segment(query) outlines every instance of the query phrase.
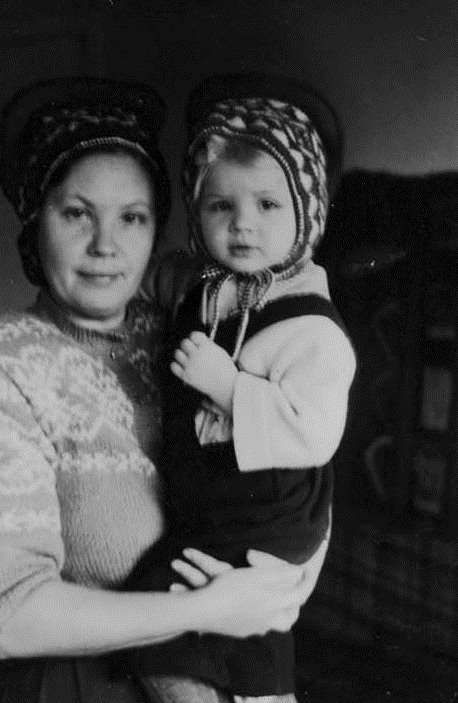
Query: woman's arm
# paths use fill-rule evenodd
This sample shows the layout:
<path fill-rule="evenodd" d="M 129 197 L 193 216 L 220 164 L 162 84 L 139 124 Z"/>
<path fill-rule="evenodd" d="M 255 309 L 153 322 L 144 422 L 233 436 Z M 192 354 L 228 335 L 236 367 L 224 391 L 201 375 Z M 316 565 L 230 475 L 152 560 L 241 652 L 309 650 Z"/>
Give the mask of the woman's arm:
<path fill-rule="evenodd" d="M 28 595 L 24 602 L 4 624 L 0 632 L 0 656 L 4 658 L 17 657 L 93 655 L 129 647 L 153 644 L 186 631 L 195 630 L 240 637 L 264 633 L 271 629 L 285 631 L 292 625 L 297 617 L 301 600 L 301 571 L 296 567 L 285 563 L 283 568 L 265 565 L 224 571 L 197 590 L 175 593 L 123 593 L 92 589 L 59 581 L 44 584 Z"/>
<path fill-rule="evenodd" d="M 15 385 L 0 373 L 0 654 L 3 658 L 92 654 L 157 642 L 188 630 L 197 630 L 241 636 L 263 632 L 271 628 L 282 629 L 291 625 L 292 611 L 299 604 L 298 573 L 290 567 L 280 572 L 274 569 L 252 568 L 238 569 L 222 575 L 203 588 L 191 593 L 124 593 L 88 588 L 63 581 L 60 574 L 64 558 L 53 467 L 53 447 L 44 441 L 25 402 Z"/>
<path fill-rule="evenodd" d="M 196 549 L 188 549 L 183 551 L 186 559 L 177 559 L 173 564 L 175 570 L 190 587 L 198 588 L 208 583 L 213 578 L 233 568 L 229 563 L 219 560 Z M 293 568 L 300 569 L 301 575 L 298 585 L 298 590 L 301 606 L 307 602 L 315 588 L 328 550 L 331 530 L 332 516 L 330 511 L 330 524 L 326 535 L 318 549 L 308 561 L 299 567 L 295 566 Z M 290 563 L 283 559 L 265 552 L 253 549 L 249 549 L 247 553 L 247 561 L 252 567 L 256 567 L 279 570 L 280 574 L 285 567 L 291 567 Z M 171 590 L 182 592 L 188 588 L 181 583 L 172 584 Z"/>

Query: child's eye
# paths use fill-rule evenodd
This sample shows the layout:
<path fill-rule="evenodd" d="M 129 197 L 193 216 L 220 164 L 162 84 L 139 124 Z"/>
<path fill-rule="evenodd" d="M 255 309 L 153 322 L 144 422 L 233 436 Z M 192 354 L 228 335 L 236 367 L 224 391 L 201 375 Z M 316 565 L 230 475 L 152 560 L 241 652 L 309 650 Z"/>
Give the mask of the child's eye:
<path fill-rule="evenodd" d="M 231 203 L 226 200 L 215 200 L 208 203 L 207 207 L 208 211 L 213 212 L 225 212 L 231 210 Z"/>
<path fill-rule="evenodd" d="M 260 206 L 262 210 L 268 211 L 274 209 L 276 209 L 280 207 L 279 203 L 269 199 L 262 199 L 260 202 Z"/>
<path fill-rule="evenodd" d="M 68 220 L 80 220 L 89 215 L 88 211 L 84 208 L 76 206 L 68 206 L 63 209 L 63 213 L 64 217 Z"/>

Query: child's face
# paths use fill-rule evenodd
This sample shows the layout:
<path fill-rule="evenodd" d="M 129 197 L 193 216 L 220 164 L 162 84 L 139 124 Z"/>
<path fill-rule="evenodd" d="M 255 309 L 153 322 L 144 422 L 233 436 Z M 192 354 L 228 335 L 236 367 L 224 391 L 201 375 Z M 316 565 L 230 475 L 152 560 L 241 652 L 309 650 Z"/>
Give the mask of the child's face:
<path fill-rule="evenodd" d="M 296 218 L 292 199 L 285 174 L 274 158 L 267 154 L 262 154 L 253 161 L 243 166 L 233 161 L 218 161 L 212 166 L 204 184 L 200 206 L 200 220 L 203 239 L 207 249 L 212 257 L 233 271 L 251 273 L 282 262 L 290 252 L 296 237 Z"/>

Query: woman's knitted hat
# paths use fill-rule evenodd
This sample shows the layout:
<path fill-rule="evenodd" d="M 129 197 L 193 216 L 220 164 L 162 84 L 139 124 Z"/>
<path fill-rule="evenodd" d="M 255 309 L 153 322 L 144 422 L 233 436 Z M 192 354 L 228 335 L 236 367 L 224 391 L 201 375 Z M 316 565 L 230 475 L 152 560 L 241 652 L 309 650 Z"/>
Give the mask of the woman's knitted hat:
<path fill-rule="evenodd" d="M 160 96 L 150 87 L 142 84 L 83 77 L 71 78 L 60 78 L 34 84 L 18 92 L 3 110 L 1 126 L 0 183 L 6 195 L 14 207 L 24 226 L 36 219 L 47 187 L 56 170 L 86 151 L 113 146 L 141 154 L 149 167 L 155 184 L 157 213 L 159 225 L 166 221 L 170 204 L 169 185 L 165 164 L 157 145 L 158 133 L 165 119 L 165 106 Z"/>
<path fill-rule="evenodd" d="M 294 79 L 257 73 L 211 76 L 197 86 L 188 98 L 187 119 L 189 130 L 189 146 L 184 169 L 184 194 L 191 220 L 192 244 L 205 251 L 198 224 L 193 215 L 203 181 L 211 163 L 224 153 L 226 139 L 237 138 L 265 151 L 275 158 L 282 168 L 287 179 L 296 213 L 297 230 L 296 241 L 286 260 L 272 270 L 283 271 L 301 260 L 306 252 L 311 253 L 323 235 L 327 213 L 329 196 L 334 194 L 338 183 L 341 162 L 342 140 L 336 115 L 326 102 L 306 85 Z"/>

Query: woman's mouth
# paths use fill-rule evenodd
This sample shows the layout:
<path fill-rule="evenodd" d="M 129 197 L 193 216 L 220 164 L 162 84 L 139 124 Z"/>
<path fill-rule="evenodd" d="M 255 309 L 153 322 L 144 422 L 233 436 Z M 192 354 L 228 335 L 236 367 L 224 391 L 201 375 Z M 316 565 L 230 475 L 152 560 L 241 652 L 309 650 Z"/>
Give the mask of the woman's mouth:
<path fill-rule="evenodd" d="M 121 277 L 120 273 L 92 272 L 83 271 L 79 271 L 78 274 L 85 282 L 91 285 L 98 287 L 106 287 L 110 285 Z"/>

